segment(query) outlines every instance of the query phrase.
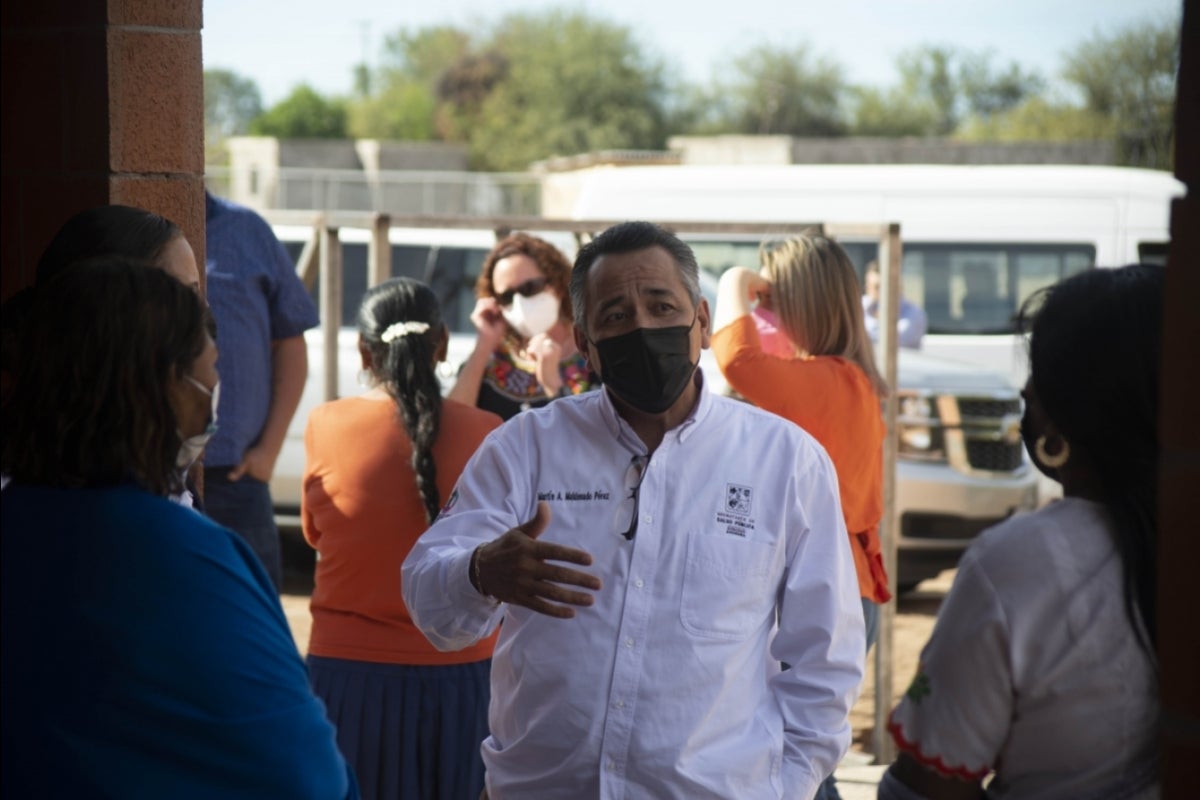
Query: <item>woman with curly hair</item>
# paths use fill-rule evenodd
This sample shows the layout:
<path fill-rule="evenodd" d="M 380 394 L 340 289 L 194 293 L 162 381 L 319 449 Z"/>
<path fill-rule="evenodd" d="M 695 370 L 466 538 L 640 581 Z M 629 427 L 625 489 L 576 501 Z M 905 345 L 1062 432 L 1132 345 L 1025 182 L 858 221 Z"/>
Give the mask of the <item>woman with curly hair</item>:
<path fill-rule="evenodd" d="M 583 393 L 599 384 L 574 344 L 572 333 L 572 309 L 568 288 L 571 266 L 563 254 L 548 241 L 518 232 L 499 241 L 486 258 L 476 286 L 477 302 L 470 319 L 477 329 L 476 344 L 448 397 L 498 414 L 505 420 L 528 408 L 543 406 L 559 396 Z"/>

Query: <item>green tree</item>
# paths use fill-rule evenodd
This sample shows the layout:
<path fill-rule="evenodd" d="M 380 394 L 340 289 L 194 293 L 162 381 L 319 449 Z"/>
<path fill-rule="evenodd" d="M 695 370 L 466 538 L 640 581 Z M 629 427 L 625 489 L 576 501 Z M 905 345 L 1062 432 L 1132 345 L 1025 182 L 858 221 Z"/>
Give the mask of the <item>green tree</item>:
<path fill-rule="evenodd" d="M 1095 34 L 1066 55 L 1063 77 L 1082 93 L 1085 109 L 1110 121 L 1114 131 L 1119 159 L 1127 165 L 1169 169 L 1172 161 L 1175 84 L 1178 71 L 1180 25 L 1177 18 L 1140 23 L 1126 30 L 1107 36 Z"/>
<path fill-rule="evenodd" d="M 763 45 L 749 51 L 733 60 L 730 78 L 715 77 L 709 89 L 694 90 L 690 104 L 696 133 L 733 132 L 764 135 L 775 134 L 802 136 L 837 136 L 846 132 L 844 107 L 848 89 L 841 66 L 823 57 L 815 57 L 805 44 L 786 48 Z"/>
<path fill-rule="evenodd" d="M 665 136 L 663 106 L 666 89 L 660 63 L 645 55 L 629 28 L 578 12 L 559 10 L 543 14 L 513 14 L 501 20 L 479 53 L 501 53 L 507 66 L 481 102 L 468 134 L 474 162 L 482 168 L 523 171 L 531 162 L 555 155 L 567 155 L 596 150 L 661 147 Z"/>
<path fill-rule="evenodd" d="M 439 119 L 447 115 L 439 98 L 439 82 L 447 71 L 469 52 L 470 41 L 466 33 L 447 25 L 412 31 L 403 30 L 386 37 L 379 68 L 372 74 L 359 74 L 356 79 L 359 86 L 371 90 L 349 105 L 349 131 L 357 137 L 405 140 L 460 139 L 453 125 L 439 123 Z"/>
<path fill-rule="evenodd" d="M 987 117 L 973 117 L 958 130 L 957 135 L 966 140 L 981 141 L 1082 141 L 1111 139 L 1114 134 L 1113 120 L 1088 109 L 1060 101 L 1058 102 L 1036 95 L 1015 107 Z"/>
<path fill-rule="evenodd" d="M 896 88 L 883 90 L 872 87 L 856 87 L 851 91 L 852 119 L 851 127 L 854 134 L 862 136 L 893 137 L 931 135 L 936 126 L 934 115 L 930 109 L 908 101 L 904 93 Z"/>
<path fill-rule="evenodd" d="M 251 125 L 251 132 L 258 135 L 286 138 L 345 138 L 347 134 L 347 111 L 344 103 L 336 99 L 327 99 L 310 87 L 303 84 L 296 87 L 286 98 L 270 108 L 254 120 Z"/>
<path fill-rule="evenodd" d="M 1013 109 L 1041 92 L 1044 82 L 1036 72 L 1023 70 L 1014 61 L 1001 68 L 994 66 L 992 53 L 957 50 L 951 47 L 925 45 L 902 53 L 897 59 L 898 83 L 885 91 L 864 86 L 854 92 L 853 131 L 861 135 L 890 136 L 946 136 L 954 134 L 969 122 L 984 121 Z"/>
<path fill-rule="evenodd" d="M 233 71 L 225 69 L 211 69 L 203 71 L 206 138 L 211 142 L 217 142 L 231 136 L 243 134 L 249 131 L 252 120 L 262 113 L 261 95 L 255 82 Z"/>
<path fill-rule="evenodd" d="M 415 141 L 422 141 L 435 139 L 435 123 L 436 99 L 427 87 L 417 82 L 409 81 L 395 81 L 376 93 L 350 104 L 348 108 L 347 131 L 353 138 L 372 138 Z"/>

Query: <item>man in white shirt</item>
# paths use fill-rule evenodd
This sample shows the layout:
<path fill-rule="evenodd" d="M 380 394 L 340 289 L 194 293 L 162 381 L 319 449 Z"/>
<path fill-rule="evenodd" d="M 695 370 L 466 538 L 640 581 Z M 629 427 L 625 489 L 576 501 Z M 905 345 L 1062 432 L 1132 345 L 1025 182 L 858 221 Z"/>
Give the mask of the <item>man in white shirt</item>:
<path fill-rule="evenodd" d="M 902 297 L 898 311 L 897 328 L 898 346 L 913 349 L 920 349 L 922 340 L 928 326 L 927 316 L 922 308 Z M 870 339 L 875 343 L 879 339 L 879 322 L 880 274 L 877 262 L 873 261 L 867 265 L 864 281 L 864 294 L 862 298 L 865 325 Z"/>
<path fill-rule="evenodd" d="M 677 237 L 649 223 L 625 223 L 607 230 L 579 251 L 571 281 L 577 344 L 606 388 L 518 415 L 488 437 L 467 467 L 438 519 L 412 550 L 403 567 L 403 595 L 416 624 L 441 650 L 459 649 L 489 634 L 504 619 L 493 661 L 490 735 L 482 745 L 489 800 L 578 798 L 810 798 L 850 744 L 848 714 L 862 679 L 865 644 L 859 592 L 831 461 L 813 438 L 783 418 L 708 392 L 696 365 L 709 340 L 710 311 L 700 296 L 695 256 Z"/>

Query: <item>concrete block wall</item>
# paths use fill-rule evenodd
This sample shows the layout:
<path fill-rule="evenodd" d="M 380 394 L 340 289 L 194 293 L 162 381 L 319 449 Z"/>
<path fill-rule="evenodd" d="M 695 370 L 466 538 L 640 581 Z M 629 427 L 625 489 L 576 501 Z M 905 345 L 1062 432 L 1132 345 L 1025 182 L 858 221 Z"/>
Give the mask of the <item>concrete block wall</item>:
<path fill-rule="evenodd" d="M 88 207 L 108 203 L 134 204 L 168 217 L 182 227 L 202 264 L 204 250 L 202 23 L 202 0 L 11 0 L 0 11 L 3 105 L 0 139 L 0 180 L 2 187 L 0 295 L 5 298 L 32 281 L 36 262 L 47 242 L 69 216 Z"/>

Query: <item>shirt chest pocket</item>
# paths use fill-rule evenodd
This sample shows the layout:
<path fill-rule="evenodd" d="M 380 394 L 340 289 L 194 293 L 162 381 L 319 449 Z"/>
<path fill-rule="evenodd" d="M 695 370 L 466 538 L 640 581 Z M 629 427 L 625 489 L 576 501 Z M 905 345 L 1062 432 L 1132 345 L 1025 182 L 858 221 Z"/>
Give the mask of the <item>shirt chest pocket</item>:
<path fill-rule="evenodd" d="M 683 589 L 681 595 L 680 621 L 684 629 L 698 637 L 728 640 L 743 640 L 763 624 L 771 621 L 775 598 L 771 580 L 774 551 L 774 544 L 722 534 L 694 534 L 688 539 Z"/>

